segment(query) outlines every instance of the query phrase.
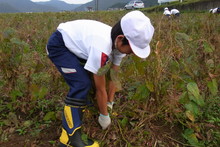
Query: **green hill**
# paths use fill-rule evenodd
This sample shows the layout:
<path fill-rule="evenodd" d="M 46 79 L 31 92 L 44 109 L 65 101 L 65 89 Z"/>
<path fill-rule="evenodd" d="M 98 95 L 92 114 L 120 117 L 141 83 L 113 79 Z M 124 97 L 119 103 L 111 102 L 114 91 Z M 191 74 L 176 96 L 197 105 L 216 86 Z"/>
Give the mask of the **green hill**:
<path fill-rule="evenodd" d="M 10 5 L 6 3 L 0 3 L 0 13 L 11 13 L 20 12 L 20 11 Z"/>
<path fill-rule="evenodd" d="M 41 12 L 56 11 L 56 8 L 49 6 L 40 5 L 33 2 L 29 0 L 0 0 L 0 8 L 1 8 L 0 12 L 5 12 L 9 13 L 16 12 Z"/>

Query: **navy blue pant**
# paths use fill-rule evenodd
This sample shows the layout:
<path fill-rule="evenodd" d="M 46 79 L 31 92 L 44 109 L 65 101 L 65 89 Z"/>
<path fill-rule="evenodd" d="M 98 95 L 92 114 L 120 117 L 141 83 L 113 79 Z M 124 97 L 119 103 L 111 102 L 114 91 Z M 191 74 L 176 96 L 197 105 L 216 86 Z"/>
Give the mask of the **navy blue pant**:
<path fill-rule="evenodd" d="M 90 90 L 91 86 L 91 80 L 89 76 L 87 71 L 83 68 L 82 62 L 83 60 L 79 58 L 71 52 L 69 51 L 65 45 L 63 40 L 62 35 L 59 31 L 57 31 L 53 33 L 49 39 L 47 46 L 48 56 L 50 59 L 55 65 L 64 78 L 67 84 L 69 85 L 70 89 L 67 95 L 67 97 L 77 99 L 86 99 L 87 97 L 88 91 Z"/>
<path fill-rule="evenodd" d="M 77 106 L 79 106 L 76 101 L 88 100 L 87 99 L 87 95 L 91 87 L 91 81 L 87 71 L 84 68 L 82 64 L 82 59 L 79 59 L 78 57 L 68 50 L 64 43 L 62 36 L 62 34 L 58 31 L 57 31 L 53 33 L 49 39 L 47 46 L 47 50 L 48 56 L 57 68 L 64 78 L 66 82 L 69 86 L 70 87 L 69 91 L 67 95 L 69 103 L 68 104 L 66 100 L 66 105 L 64 108 L 62 122 L 63 129 L 64 129 L 62 133 L 63 134 L 67 133 L 69 136 L 73 136 L 75 131 L 81 127 L 82 121 L 82 108 Z"/>

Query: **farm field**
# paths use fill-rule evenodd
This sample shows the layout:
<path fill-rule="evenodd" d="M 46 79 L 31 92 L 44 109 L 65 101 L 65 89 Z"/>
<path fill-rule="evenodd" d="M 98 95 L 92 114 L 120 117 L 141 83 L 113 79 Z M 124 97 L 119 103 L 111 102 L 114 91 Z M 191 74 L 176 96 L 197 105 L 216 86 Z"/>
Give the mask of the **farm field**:
<path fill-rule="evenodd" d="M 112 123 L 108 130 L 102 131 L 98 123 L 98 113 L 92 89 L 89 97 L 94 103 L 94 107 L 88 107 L 85 112 L 83 129 L 85 133 L 83 137 L 90 137 L 95 139 L 99 142 L 101 147 L 186 147 L 190 146 L 199 147 L 218 147 L 220 143 L 220 23 L 220 15 L 215 15 L 207 13 L 184 13 L 178 18 L 166 18 L 160 13 L 151 13 L 143 12 L 150 18 L 155 29 L 155 33 L 151 45 L 151 54 L 146 60 L 142 60 L 130 55 L 124 58 L 118 77 L 115 81 L 120 88 L 116 95 L 116 103 L 111 113 Z M 59 23 L 77 19 L 92 19 L 100 21 L 113 26 L 127 11 L 118 11 L 106 12 L 101 12 L 26 13 L 0 14 L 0 134 L 0 147 L 52 147 L 58 145 L 58 141 L 61 131 L 61 115 L 64 103 L 63 101 L 69 89 L 60 75 L 47 57 L 45 47 L 48 39 Z"/>

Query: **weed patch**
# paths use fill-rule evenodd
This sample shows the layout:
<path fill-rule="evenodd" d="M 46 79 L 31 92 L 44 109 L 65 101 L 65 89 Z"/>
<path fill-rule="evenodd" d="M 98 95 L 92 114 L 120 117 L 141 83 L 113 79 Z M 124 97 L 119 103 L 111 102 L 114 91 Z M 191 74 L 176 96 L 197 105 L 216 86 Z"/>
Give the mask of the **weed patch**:
<path fill-rule="evenodd" d="M 117 77 L 114 72 L 109 75 L 116 80 L 120 91 L 117 91 L 115 107 L 113 113 L 111 111 L 112 123 L 109 129 L 105 131 L 101 130 L 98 124 L 98 113 L 92 90 L 90 97 L 94 103 L 94 107 L 87 107 L 84 120 L 84 137 L 91 137 L 97 139 L 101 146 L 115 147 L 146 146 L 167 146 L 171 147 L 182 146 L 202 146 L 212 147 L 220 145 L 220 112 L 219 107 L 220 101 L 219 92 L 220 78 L 220 22 L 219 15 L 213 15 L 202 13 L 190 13 L 182 14 L 178 19 L 166 19 L 161 14 L 155 13 L 145 14 L 150 17 L 155 28 L 155 34 L 152 41 L 150 56 L 145 60 L 129 55 L 123 61 L 120 72 Z M 47 57 L 45 47 L 47 40 L 59 23 L 66 21 L 77 19 L 94 19 L 112 25 L 120 19 L 127 11 L 116 11 L 114 12 L 99 12 L 95 13 L 83 12 L 79 12 L 12 14 L 0 14 L 0 57 L 0 114 L 0 146 L 57 146 L 60 133 L 61 133 L 61 114 L 63 107 L 63 100 L 66 95 L 68 88 L 60 74 L 56 70 Z"/>

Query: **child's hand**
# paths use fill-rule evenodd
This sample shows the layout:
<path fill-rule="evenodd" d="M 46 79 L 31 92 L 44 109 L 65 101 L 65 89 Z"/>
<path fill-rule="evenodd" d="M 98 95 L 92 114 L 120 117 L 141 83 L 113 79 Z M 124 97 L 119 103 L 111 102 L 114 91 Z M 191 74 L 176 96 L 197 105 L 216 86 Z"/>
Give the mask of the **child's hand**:
<path fill-rule="evenodd" d="M 99 119 L 98 117 L 98 121 L 104 131 L 111 123 L 111 119 L 108 114 L 107 116 L 105 115 L 100 114 Z"/>

